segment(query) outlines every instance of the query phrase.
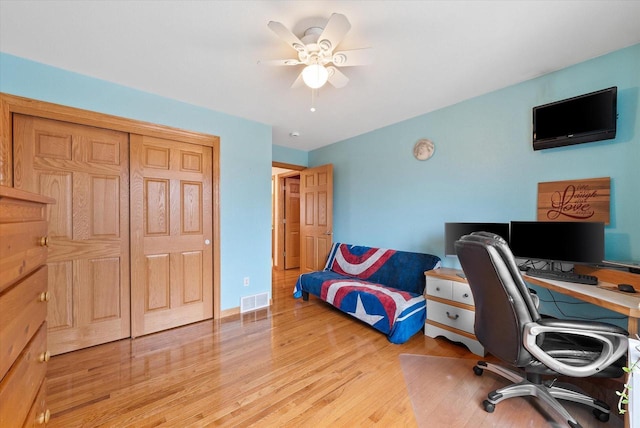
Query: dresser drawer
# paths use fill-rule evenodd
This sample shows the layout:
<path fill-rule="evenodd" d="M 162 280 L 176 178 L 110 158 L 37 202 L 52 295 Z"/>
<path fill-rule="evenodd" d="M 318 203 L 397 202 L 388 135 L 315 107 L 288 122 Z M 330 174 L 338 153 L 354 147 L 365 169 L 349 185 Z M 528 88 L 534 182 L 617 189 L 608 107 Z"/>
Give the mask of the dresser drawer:
<path fill-rule="evenodd" d="M 439 297 L 444 299 L 451 300 L 453 295 L 452 289 L 453 285 L 452 281 L 434 278 L 428 278 L 426 283 L 426 287 L 427 295 Z"/>
<path fill-rule="evenodd" d="M 4 428 L 17 427 L 22 427 L 29 413 L 46 374 L 47 367 L 45 355 L 46 347 L 46 322 L 41 326 L 36 334 L 13 365 L 0 384 L 0 427 Z"/>
<path fill-rule="evenodd" d="M 0 314 L 0 354 L 0 379 L 2 379 L 21 352 L 46 319 L 48 294 L 47 293 L 47 267 L 43 266 L 35 272 L 4 292 L 0 296 L 0 306 L 2 310 Z"/>
<path fill-rule="evenodd" d="M 472 293 L 470 289 L 470 286 L 466 283 L 453 282 L 452 287 L 453 285 L 452 294 L 452 300 L 469 305 L 474 306 L 474 302 Z"/>
<path fill-rule="evenodd" d="M 38 221 L 36 222 L 12 223 L 0 224 L 0 272 L 2 272 L 0 279 L 0 292 L 1 292 L 16 281 L 27 275 L 39 266 L 46 263 L 48 249 L 46 245 L 48 244 L 47 233 L 47 221 Z"/>
<path fill-rule="evenodd" d="M 474 321 L 475 315 L 473 311 L 468 310 L 444 304 L 439 302 L 427 300 L 427 315 L 428 319 L 469 333 L 474 334 Z"/>
<path fill-rule="evenodd" d="M 26 419 L 23 428 L 40 427 L 44 426 L 50 420 L 50 413 L 47 407 L 46 400 L 46 382 L 43 381 L 39 391 Z"/>

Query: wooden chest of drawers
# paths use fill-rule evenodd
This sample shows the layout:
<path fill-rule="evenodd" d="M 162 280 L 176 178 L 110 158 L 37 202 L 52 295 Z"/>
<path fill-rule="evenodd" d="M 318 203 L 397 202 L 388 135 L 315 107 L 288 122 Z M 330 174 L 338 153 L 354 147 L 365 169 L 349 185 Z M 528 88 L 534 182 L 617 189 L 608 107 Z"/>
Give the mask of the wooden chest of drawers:
<path fill-rule="evenodd" d="M 55 202 L 49 198 L 15 189 L 0 186 L 0 427 L 44 426 L 50 417 L 46 406 L 45 374 L 48 360 L 46 318 L 48 301 L 46 260 L 48 239 L 47 234 L 46 205 Z"/>

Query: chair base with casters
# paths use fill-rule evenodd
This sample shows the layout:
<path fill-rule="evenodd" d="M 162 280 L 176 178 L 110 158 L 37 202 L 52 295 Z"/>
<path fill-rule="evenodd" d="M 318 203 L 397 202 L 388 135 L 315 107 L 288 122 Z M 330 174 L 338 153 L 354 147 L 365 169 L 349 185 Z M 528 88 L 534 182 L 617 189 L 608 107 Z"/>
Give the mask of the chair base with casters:
<path fill-rule="evenodd" d="M 535 374 L 529 377 L 534 380 L 528 380 L 516 372 L 501 366 L 484 361 L 478 361 L 473 370 L 476 375 L 481 376 L 486 369 L 509 380 L 514 383 L 489 393 L 487 399 L 482 402 L 485 411 L 491 413 L 495 410 L 495 406 L 500 402 L 509 398 L 531 396 L 538 398 L 547 404 L 563 420 L 567 421 L 570 427 L 577 428 L 582 426 L 564 407 L 557 399 L 571 401 L 591 407 L 594 415 L 600 422 L 608 422 L 610 415 L 610 407 L 605 403 L 578 391 L 572 384 L 561 383 L 550 381 L 542 382 L 541 377 Z"/>

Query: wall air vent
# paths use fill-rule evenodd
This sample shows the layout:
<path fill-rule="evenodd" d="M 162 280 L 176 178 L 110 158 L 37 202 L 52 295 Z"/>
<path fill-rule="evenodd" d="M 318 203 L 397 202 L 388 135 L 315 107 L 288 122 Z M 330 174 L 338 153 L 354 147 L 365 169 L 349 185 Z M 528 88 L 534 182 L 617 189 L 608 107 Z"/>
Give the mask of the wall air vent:
<path fill-rule="evenodd" d="M 248 312 L 267 307 L 269 306 L 269 302 L 268 293 L 261 293 L 256 295 L 246 296 L 241 298 L 240 312 L 243 313 Z"/>

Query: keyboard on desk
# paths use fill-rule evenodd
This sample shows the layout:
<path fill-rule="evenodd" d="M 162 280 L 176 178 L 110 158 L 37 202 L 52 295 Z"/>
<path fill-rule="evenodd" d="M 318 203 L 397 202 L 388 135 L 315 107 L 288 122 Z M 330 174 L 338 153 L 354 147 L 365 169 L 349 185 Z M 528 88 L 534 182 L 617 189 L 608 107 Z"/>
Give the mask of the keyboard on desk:
<path fill-rule="evenodd" d="M 531 268 L 526 271 L 527 275 L 534 277 L 545 279 L 591 285 L 598 285 L 598 279 L 596 276 L 579 274 L 571 272 L 565 272 L 554 270 L 535 269 Z"/>

